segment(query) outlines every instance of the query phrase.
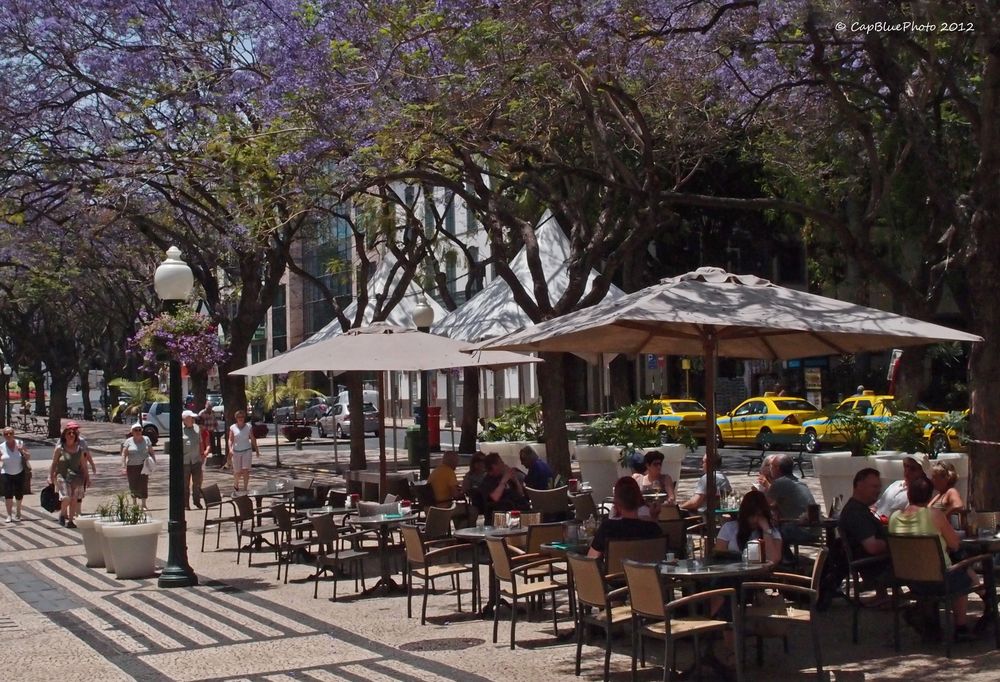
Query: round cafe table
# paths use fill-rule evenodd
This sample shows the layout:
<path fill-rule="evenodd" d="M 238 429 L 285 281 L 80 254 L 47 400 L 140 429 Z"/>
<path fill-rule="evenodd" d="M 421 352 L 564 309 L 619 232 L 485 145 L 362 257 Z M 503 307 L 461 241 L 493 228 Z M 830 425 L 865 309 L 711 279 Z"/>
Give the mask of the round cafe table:
<path fill-rule="evenodd" d="M 526 527 L 520 527 L 513 529 L 500 527 L 486 526 L 481 527 L 475 526 L 455 530 L 452 535 L 455 539 L 460 539 L 473 545 L 473 566 L 474 590 L 473 603 L 478 606 L 481 602 L 481 589 L 479 583 L 479 553 L 487 537 L 509 537 L 526 535 L 528 531 Z M 482 617 L 492 617 L 494 608 L 501 602 L 496 592 L 492 563 L 489 562 L 489 593 L 486 606 L 478 609 Z"/>
<path fill-rule="evenodd" d="M 392 576 L 389 564 L 388 547 L 388 540 L 391 528 L 418 519 L 418 514 L 380 514 L 369 516 L 360 516 L 353 520 L 351 524 L 365 528 L 378 528 L 378 547 L 380 562 L 380 577 L 376 584 L 364 592 L 365 597 L 380 591 L 389 593 L 400 591 L 404 588 L 396 583 Z"/>

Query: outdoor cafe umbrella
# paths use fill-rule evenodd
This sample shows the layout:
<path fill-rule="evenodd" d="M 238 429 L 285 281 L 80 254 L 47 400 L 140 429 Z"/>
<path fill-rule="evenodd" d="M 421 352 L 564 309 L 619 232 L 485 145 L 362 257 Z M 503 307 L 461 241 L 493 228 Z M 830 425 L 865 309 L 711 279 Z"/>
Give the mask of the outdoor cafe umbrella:
<path fill-rule="evenodd" d="M 338 373 L 349 371 L 374 371 L 380 373 L 386 371 L 423 371 L 463 367 L 500 367 L 541 361 L 536 358 L 513 352 L 491 350 L 463 352 L 469 343 L 385 323 L 376 323 L 369 326 L 356 328 L 311 344 L 297 347 L 286 353 L 232 372 L 237 375 L 252 376 L 280 374 L 296 371 L 318 371 Z M 383 428 L 379 430 L 380 452 L 380 490 L 386 489 L 386 465 Z M 379 415 L 384 419 L 384 390 L 379 389 Z"/>
<path fill-rule="evenodd" d="M 561 316 L 525 329 L 478 344 L 470 351 L 493 350 L 688 355 L 702 355 L 705 359 L 705 398 L 707 427 L 715 426 L 716 357 L 784 359 L 857 352 L 946 341 L 983 341 L 982 337 L 900 315 L 776 285 L 753 275 L 735 275 L 715 267 L 704 267 L 614 300 Z M 706 438 L 706 451 L 711 464 L 717 453 L 716 438 Z M 707 481 L 709 501 L 715 496 L 715 477 L 710 463 Z M 706 518 L 710 537 L 714 536 L 714 516 L 708 511 Z"/>

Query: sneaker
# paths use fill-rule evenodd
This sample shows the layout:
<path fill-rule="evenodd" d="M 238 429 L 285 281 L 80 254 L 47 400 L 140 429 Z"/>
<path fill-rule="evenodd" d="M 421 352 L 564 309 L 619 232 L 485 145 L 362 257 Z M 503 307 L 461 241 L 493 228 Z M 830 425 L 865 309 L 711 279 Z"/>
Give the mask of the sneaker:
<path fill-rule="evenodd" d="M 73 529 L 77 528 L 76 524 L 72 521 L 67 521 L 65 525 L 65 527 L 69 529 Z"/>
<path fill-rule="evenodd" d="M 21 522 L 22 520 L 22 518 L 20 514 L 16 514 L 13 516 L 13 520 L 16 522 Z"/>
<path fill-rule="evenodd" d="M 200 501 L 196 501 L 195 500 L 194 505 L 197 509 L 203 509 L 203 506 L 201 502 Z"/>
<path fill-rule="evenodd" d="M 5 519 L 5 523 L 10 523 L 13 521 L 13 517 L 11 516 L 6 516 Z"/>

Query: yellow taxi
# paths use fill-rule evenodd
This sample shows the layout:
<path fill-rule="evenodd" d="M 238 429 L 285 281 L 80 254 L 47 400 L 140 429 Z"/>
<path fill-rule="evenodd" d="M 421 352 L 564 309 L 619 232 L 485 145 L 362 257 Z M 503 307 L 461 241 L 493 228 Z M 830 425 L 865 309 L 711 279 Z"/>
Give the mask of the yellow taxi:
<path fill-rule="evenodd" d="M 924 426 L 924 438 L 927 443 L 928 452 L 935 455 L 945 452 L 967 452 L 967 447 L 962 441 L 962 437 L 966 432 L 968 424 L 969 410 L 947 413 L 946 417 L 932 421 Z"/>
<path fill-rule="evenodd" d="M 876 395 L 874 391 L 866 390 L 859 395 L 852 396 L 842 401 L 834 412 L 854 412 L 877 424 L 886 423 L 899 411 L 894 401 L 894 395 Z M 811 453 L 819 452 L 820 448 L 828 445 L 837 446 L 845 445 L 846 439 L 833 422 L 832 416 L 823 416 L 803 422 L 801 432 L 807 437 L 806 450 Z M 928 422 L 940 419 L 947 413 L 930 410 L 917 410 L 914 414 Z"/>
<path fill-rule="evenodd" d="M 675 439 L 676 430 L 681 427 L 687 428 L 696 439 L 704 441 L 706 433 L 706 410 L 700 402 L 690 399 L 668 398 L 660 398 L 651 401 L 651 408 L 646 416 L 639 418 L 650 427 L 658 431 L 662 440 L 670 441 Z"/>
<path fill-rule="evenodd" d="M 794 436 L 799 434 L 802 423 L 816 416 L 820 412 L 813 404 L 803 398 L 779 396 L 770 391 L 761 396 L 747 399 L 730 412 L 717 418 L 716 431 L 720 447 L 726 444 L 759 445 L 761 436 L 769 433 Z"/>

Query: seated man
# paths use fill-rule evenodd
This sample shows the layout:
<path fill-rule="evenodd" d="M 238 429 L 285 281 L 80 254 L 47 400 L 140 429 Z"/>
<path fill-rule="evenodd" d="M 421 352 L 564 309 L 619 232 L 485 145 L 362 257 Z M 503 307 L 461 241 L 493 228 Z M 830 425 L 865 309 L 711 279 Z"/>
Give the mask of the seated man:
<path fill-rule="evenodd" d="M 527 487 L 539 490 L 545 490 L 549 488 L 552 479 L 554 475 L 551 469 L 545 461 L 541 459 L 535 451 L 529 446 L 524 446 L 519 452 L 520 462 L 527 472 L 522 483 Z"/>
<path fill-rule="evenodd" d="M 863 580 L 867 582 L 872 581 L 878 583 L 880 596 L 885 594 L 885 584 L 889 569 L 887 535 L 886 528 L 872 510 L 871 507 L 879 497 L 881 489 L 880 473 L 874 468 L 864 468 L 854 476 L 852 497 L 845 503 L 838 521 L 838 528 L 841 536 L 848 547 L 853 560 L 874 557 L 884 558 L 885 562 L 874 562 L 860 570 Z"/>
<path fill-rule="evenodd" d="M 487 507 L 483 510 L 488 523 L 494 511 L 507 511 L 516 510 L 527 511 L 531 506 L 526 496 L 523 485 L 516 474 L 516 470 L 508 467 L 497 453 L 490 453 L 485 457 L 486 474 L 479 488 L 483 498 L 483 503 Z"/>
<path fill-rule="evenodd" d="M 771 484 L 765 492 L 768 502 L 777 513 L 777 525 L 783 539 L 783 557 L 785 561 L 793 560 L 792 544 L 815 542 L 818 538 L 817 530 L 801 527 L 798 522 L 807 512 L 809 506 L 815 504 L 814 496 L 807 486 L 794 475 L 794 460 L 790 454 L 775 455 L 772 461 Z"/>
<path fill-rule="evenodd" d="M 930 473 L 930 467 L 929 460 L 926 454 L 921 453 L 907 456 L 903 460 L 903 479 L 894 482 L 886 488 L 875 504 L 875 509 L 878 515 L 887 519 L 893 512 L 902 510 L 908 505 L 907 490 L 908 484 L 914 480 L 928 477 Z"/>
<path fill-rule="evenodd" d="M 663 533 L 658 523 L 654 521 L 639 519 L 638 510 L 644 503 L 643 496 L 637 482 L 632 477 L 621 477 L 615 484 L 613 494 L 613 503 L 614 513 L 602 522 L 596 532 L 588 553 L 589 557 L 602 557 L 607 551 L 609 540 L 634 540 L 661 537 Z"/>
<path fill-rule="evenodd" d="M 429 475 L 428 482 L 433 492 L 436 506 L 449 507 L 454 500 L 464 498 L 457 479 L 456 472 L 459 460 L 457 452 L 450 451 L 443 454 L 441 462 Z"/>
<path fill-rule="evenodd" d="M 680 509 L 691 511 L 704 512 L 707 508 L 707 473 L 709 466 L 708 453 L 706 452 L 702 460 L 703 471 L 707 472 L 699 478 L 694 494 L 686 501 L 679 505 Z M 732 488 L 728 479 L 720 470 L 722 459 L 716 452 L 712 467 L 715 471 L 716 498 L 712 501 L 713 505 L 717 505 L 719 496 L 723 494 L 732 494 Z"/>

